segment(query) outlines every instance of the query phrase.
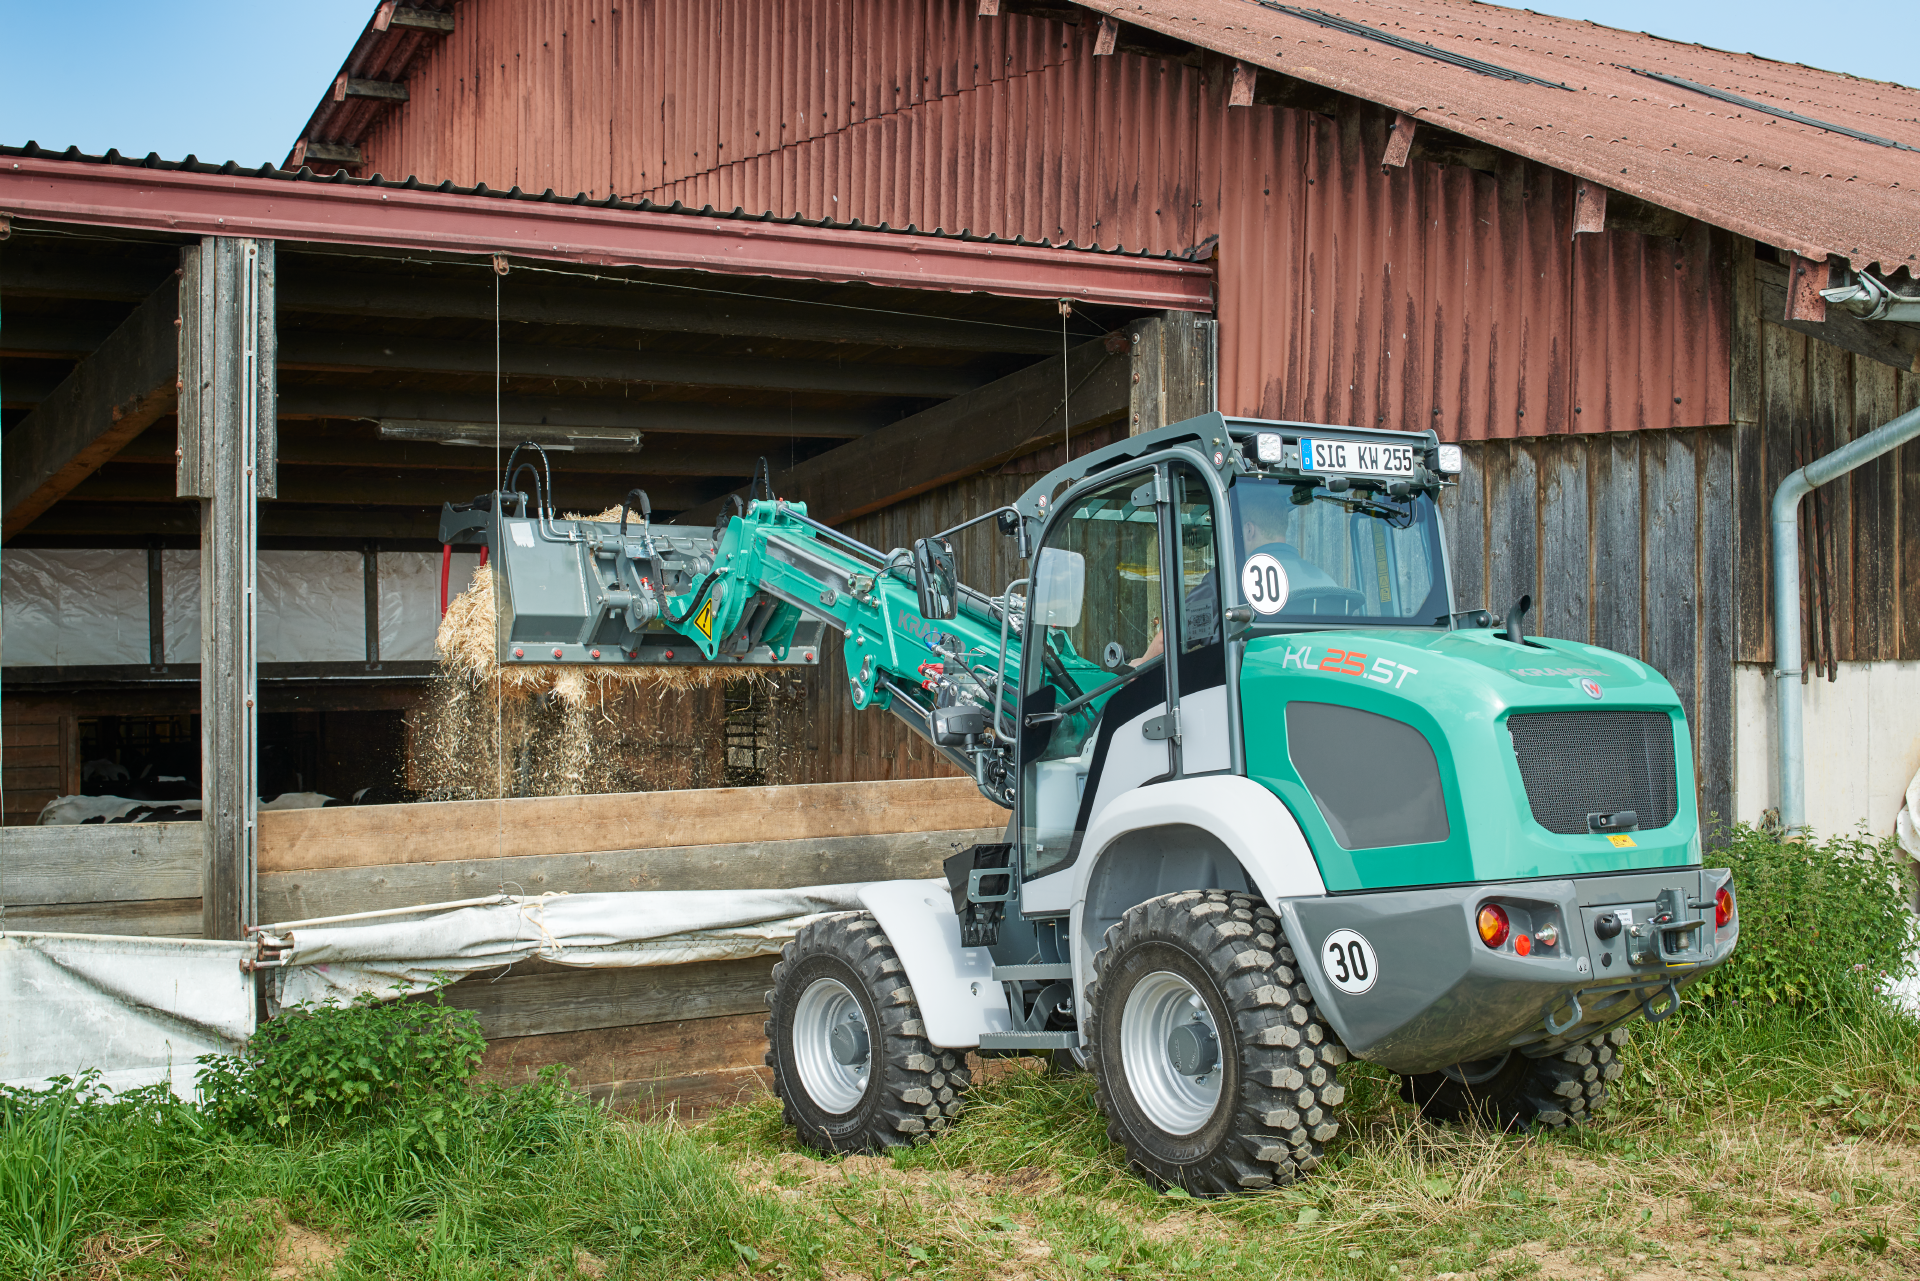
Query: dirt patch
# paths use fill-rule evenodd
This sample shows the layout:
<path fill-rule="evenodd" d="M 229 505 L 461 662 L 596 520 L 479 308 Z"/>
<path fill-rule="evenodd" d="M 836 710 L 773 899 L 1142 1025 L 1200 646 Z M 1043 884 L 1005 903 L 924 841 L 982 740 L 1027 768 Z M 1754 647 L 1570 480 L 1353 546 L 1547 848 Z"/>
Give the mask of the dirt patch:
<path fill-rule="evenodd" d="M 346 1244 L 327 1234 L 315 1231 L 297 1223 L 287 1223 L 275 1245 L 273 1263 L 267 1275 L 275 1281 L 297 1281 L 330 1272 L 346 1249 Z"/>

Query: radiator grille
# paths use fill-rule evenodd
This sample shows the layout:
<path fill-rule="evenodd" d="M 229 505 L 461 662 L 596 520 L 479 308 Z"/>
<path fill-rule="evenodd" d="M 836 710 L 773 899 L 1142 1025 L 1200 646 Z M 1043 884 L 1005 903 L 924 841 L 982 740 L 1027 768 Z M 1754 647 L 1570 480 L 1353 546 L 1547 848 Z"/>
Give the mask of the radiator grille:
<path fill-rule="evenodd" d="M 1581 711 L 1516 714 L 1507 719 L 1532 815 L 1546 830 L 1567 835 L 1589 832 L 1588 815 L 1634 809 L 1640 829 L 1662 828 L 1678 813 L 1673 722 L 1664 712 Z"/>

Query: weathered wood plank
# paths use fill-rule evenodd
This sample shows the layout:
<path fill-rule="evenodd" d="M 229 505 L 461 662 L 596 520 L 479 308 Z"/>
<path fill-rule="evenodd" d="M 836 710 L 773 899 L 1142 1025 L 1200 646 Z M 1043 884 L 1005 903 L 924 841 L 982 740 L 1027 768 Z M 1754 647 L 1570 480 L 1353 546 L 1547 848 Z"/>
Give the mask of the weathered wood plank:
<path fill-rule="evenodd" d="M 1643 560 L 1642 438 L 1650 433 L 1622 432 L 1594 441 L 1594 470 L 1590 486 L 1594 516 L 1593 545 L 1595 550 L 1593 624 L 1595 645 L 1644 658 L 1642 615 Z"/>
<path fill-rule="evenodd" d="M 1759 422 L 1764 410 L 1762 381 L 1763 367 L 1761 335 L 1762 317 L 1759 311 L 1758 280 L 1755 271 L 1754 244 L 1749 238 L 1733 236 L 1728 251 L 1730 264 L 1729 281 L 1731 308 L 1730 363 L 1730 415 L 1735 424 Z"/>
<path fill-rule="evenodd" d="M 203 854 L 200 823 L 158 823 L 6 828 L 0 832 L 0 898 L 10 909 L 30 904 L 95 903 L 199 897 Z"/>
<path fill-rule="evenodd" d="M 1896 658 L 1898 651 L 1897 539 L 1894 535 L 1897 517 L 1898 457 L 1886 455 L 1863 465 L 1850 476 L 1854 514 L 1850 545 L 1853 574 L 1852 623 L 1853 657 L 1859 661 Z M 1853 362 L 1853 419 L 1850 438 L 1861 437 L 1897 416 L 1898 372 L 1878 363 L 1855 358 Z"/>
<path fill-rule="evenodd" d="M 0 483 L 5 511 L 0 537 L 10 539 L 87 478 L 144 429 L 175 408 L 177 402 L 178 352 L 175 322 L 178 312 L 179 282 L 169 279 L 144 302 L 9 433 Z"/>
<path fill-rule="evenodd" d="M 1483 441 L 1463 445 L 1463 468 L 1457 488 L 1446 491 L 1441 502 L 1456 609 L 1493 608 L 1486 592 L 1486 516 L 1484 463 L 1487 446 Z"/>
<path fill-rule="evenodd" d="M 1840 660 L 1853 659 L 1852 489 L 1853 475 L 1811 493 L 1805 503 L 1818 512 L 1820 551 L 1826 570 L 1821 602 L 1824 625 L 1831 629 L 1833 655 Z M 1808 378 L 1810 429 L 1809 462 L 1837 449 L 1851 438 L 1853 422 L 1851 355 L 1825 342 L 1810 343 Z"/>
<path fill-rule="evenodd" d="M 1589 443 L 1584 436 L 1542 438 L 1524 443 L 1537 452 L 1542 496 L 1539 515 L 1541 528 L 1541 590 L 1539 626 L 1543 635 L 1590 643 L 1592 630 L 1591 514 L 1589 508 L 1588 473 Z"/>
<path fill-rule="evenodd" d="M 533 967 L 530 972 L 477 975 L 443 989 L 447 1005 L 475 1012 L 488 1039 L 583 1031 L 764 1012 L 775 955 L 738 960 L 635 968 L 566 970 L 551 966 Z"/>
<path fill-rule="evenodd" d="M 1487 576 L 1488 607 L 1499 621 L 1522 594 L 1532 595 L 1538 603 L 1534 532 L 1537 498 L 1532 461 L 1514 441 L 1487 442 L 1483 454 L 1488 551 Z M 1537 612 L 1527 619 L 1526 630 L 1537 631 L 1540 623 Z"/>
<path fill-rule="evenodd" d="M 1774 657 L 1771 537 L 1766 525 L 1766 506 L 1786 476 L 1806 462 L 1803 437 L 1806 429 L 1806 354 L 1809 341 L 1804 335 L 1768 324 L 1762 330 L 1763 368 L 1764 432 L 1762 532 L 1759 536 L 1765 548 L 1765 606 L 1761 616 L 1766 660 Z M 1803 600 L 1808 577 L 1802 570 Z M 1803 636 L 1803 655 L 1811 655 Z"/>
<path fill-rule="evenodd" d="M 938 876 L 941 861 L 959 848 L 999 839 L 1002 828 L 922 833 L 499 858 L 264 873 L 259 878 L 260 915 L 263 922 L 300 920 L 508 893 L 522 894 L 773 888 Z"/>
<path fill-rule="evenodd" d="M 1772 495 L 1766 488 L 1766 428 L 1763 422 L 1739 421 L 1732 428 L 1733 491 L 1729 498 L 1732 507 L 1733 545 L 1728 551 L 1737 567 L 1736 583 L 1737 601 L 1734 611 L 1735 652 L 1741 661 L 1767 662 L 1772 660 L 1770 620 L 1770 528 L 1767 515 Z"/>
<path fill-rule="evenodd" d="M 1695 722 L 1697 603 L 1697 473 L 1692 442 L 1682 433 L 1661 433 L 1646 440 L 1641 450 L 1645 512 L 1644 657 L 1671 682 L 1686 712 L 1698 754 L 1698 736 Z"/>
<path fill-rule="evenodd" d="M 416 863 L 813 838 L 970 829 L 1004 825 L 1007 812 L 983 799 L 969 779 L 937 779 L 449 802 L 262 812 L 260 872 Z"/>
<path fill-rule="evenodd" d="M 177 899 L 110 903 L 86 903 L 35 905 L 6 909 L 3 915 L 6 930 L 172 937 L 201 937 L 201 902 L 198 897 Z"/>
<path fill-rule="evenodd" d="M 532 1081 L 544 1067 L 564 1063 L 574 1084 L 596 1099 L 621 1107 L 669 1108 L 686 1119 L 767 1091 L 763 1012 L 675 1022 L 501 1039 L 490 1042 L 478 1074 L 481 1080 L 511 1085 Z"/>
<path fill-rule="evenodd" d="M 1899 585 L 1899 657 L 1906 660 L 1920 659 L 1920 440 L 1903 445 L 1899 451 L 1896 527 L 1893 536 L 1897 544 L 1896 580 Z M 1920 375 L 1902 375 L 1899 380 L 1897 414 L 1920 408 Z"/>
<path fill-rule="evenodd" d="M 1697 776 L 1702 823 L 1732 822 L 1734 767 L 1734 639 L 1736 623 L 1733 492 L 1737 427 L 1698 432 L 1700 562 L 1698 666 L 1699 686 L 1696 697 Z"/>

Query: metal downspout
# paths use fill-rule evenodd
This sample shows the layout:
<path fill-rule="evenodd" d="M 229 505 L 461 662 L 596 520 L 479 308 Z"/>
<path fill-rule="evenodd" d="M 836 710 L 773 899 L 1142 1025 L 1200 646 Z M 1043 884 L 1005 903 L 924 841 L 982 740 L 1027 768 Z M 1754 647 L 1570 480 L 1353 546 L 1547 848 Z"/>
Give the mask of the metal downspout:
<path fill-rule="evenodd" d="M 1778 745 L 1777 796 L 1781 825 L 1789 830 L 1806 826 L 1801 679 L 1803 662 L 1799 608 L 1801 598 L 1798 514 L 1801 499 L 1813 489 L 1838 478 L 1920 435 L 1920 409 L 1913 410 L 1817 459 L 1784 478 L 1771 503 L 1774 603 L 1776 724 Z"/>

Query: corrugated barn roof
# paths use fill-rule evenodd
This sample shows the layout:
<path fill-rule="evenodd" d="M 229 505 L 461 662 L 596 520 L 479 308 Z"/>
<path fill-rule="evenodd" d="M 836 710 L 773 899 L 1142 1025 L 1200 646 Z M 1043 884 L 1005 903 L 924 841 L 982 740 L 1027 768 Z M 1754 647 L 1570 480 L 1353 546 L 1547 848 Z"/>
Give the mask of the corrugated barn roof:
<path fill-rule="evenodd" d="M 1380 103 L 1404 114 L 1769 244 L 1816 258 L 1831 254 L 1890 273 L 1920 262 L 1920 90 L 1535 13 L 1460 0 L 1324 0 L 1310 7 L 1262 0 L 1083 0 L 1082 7 L 1261 67 Z"/>

